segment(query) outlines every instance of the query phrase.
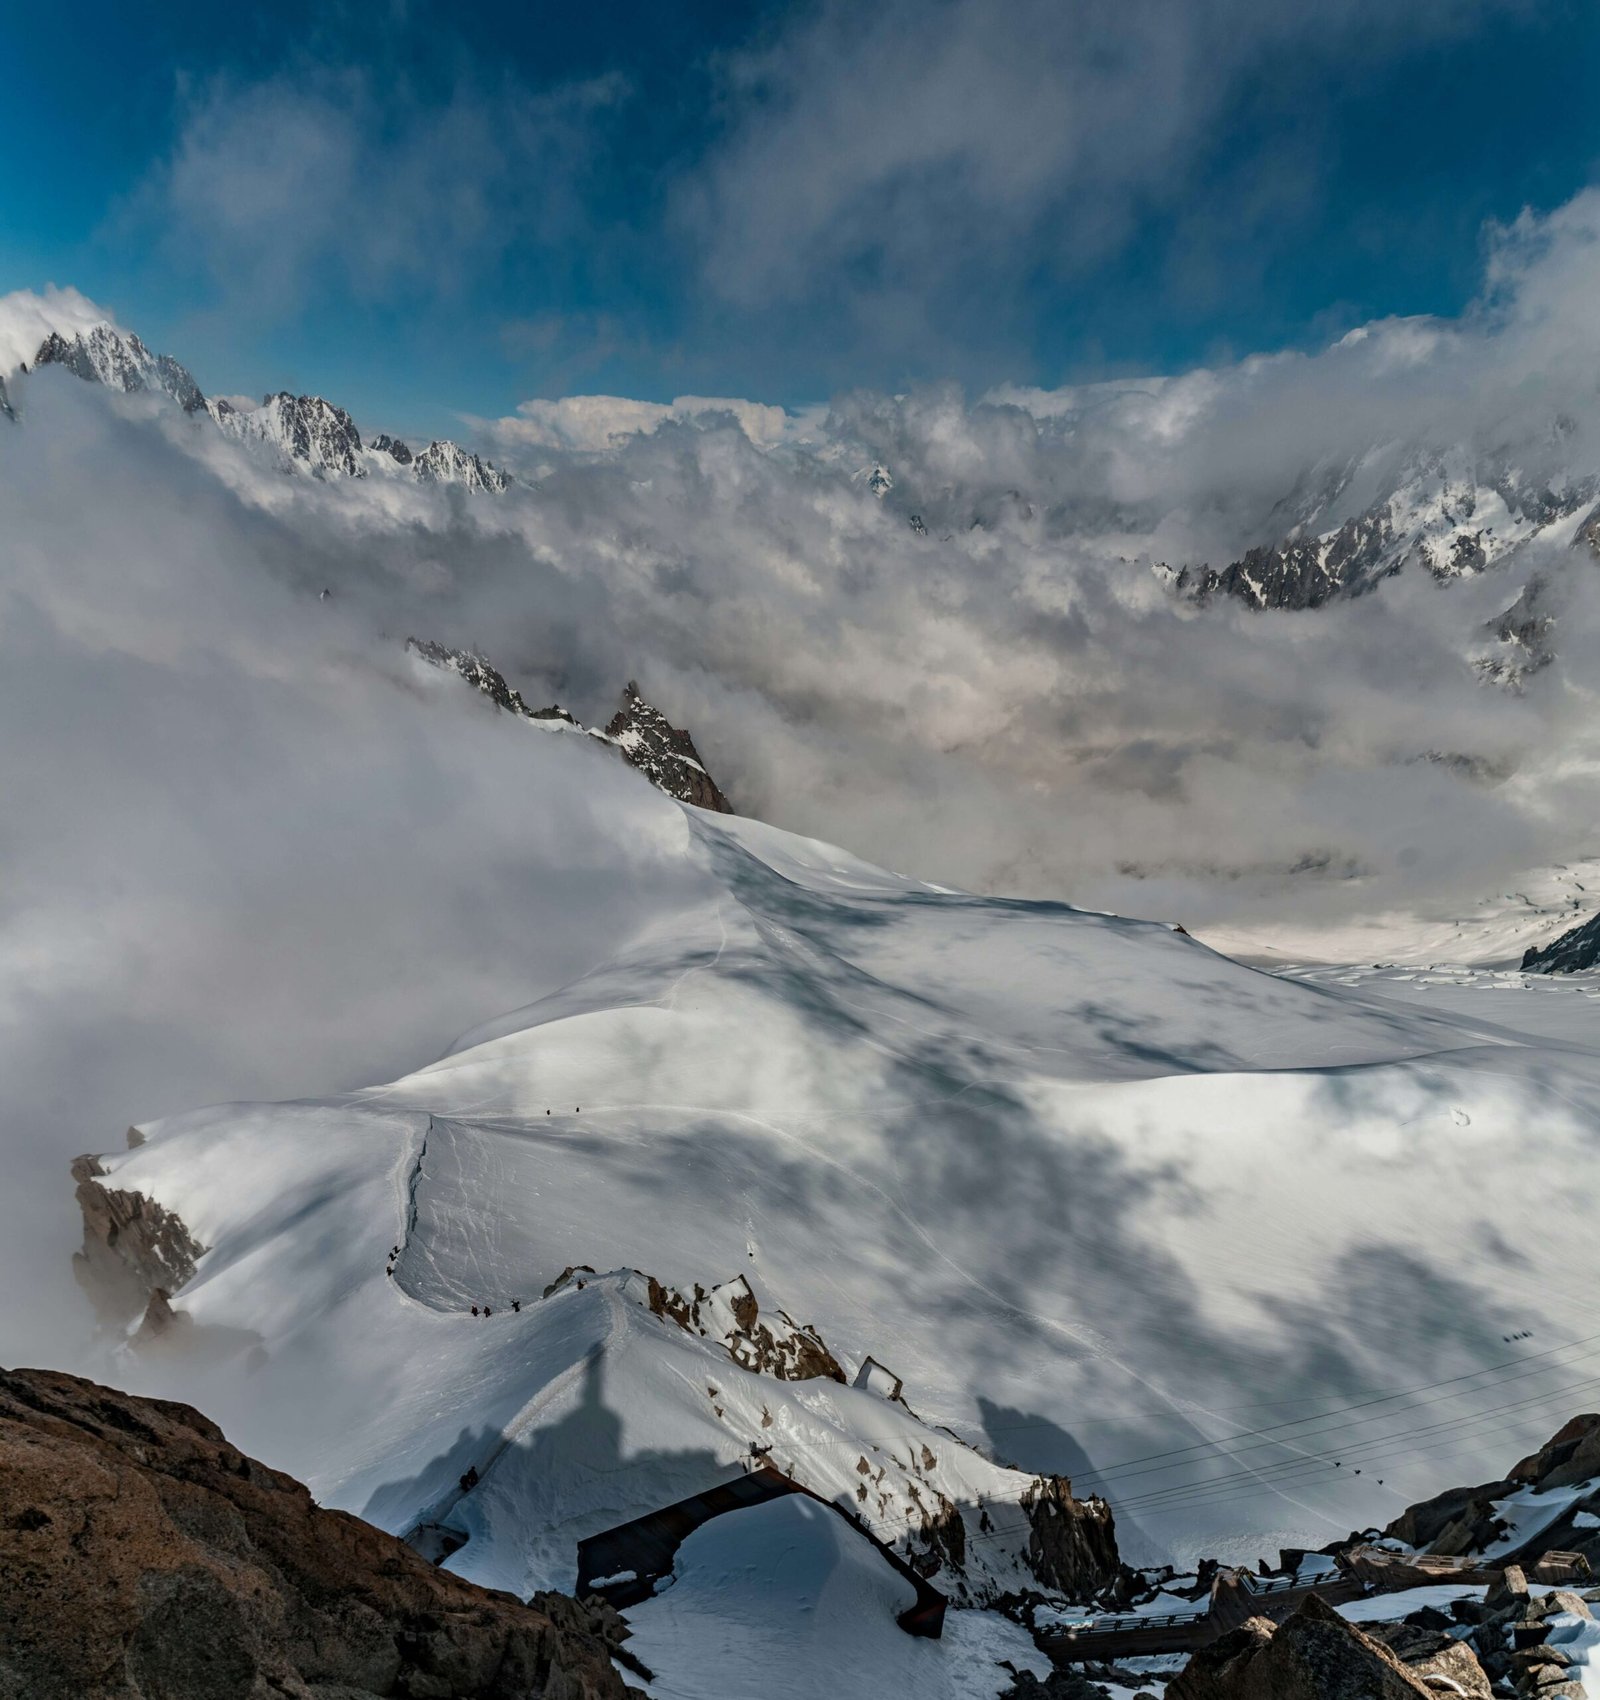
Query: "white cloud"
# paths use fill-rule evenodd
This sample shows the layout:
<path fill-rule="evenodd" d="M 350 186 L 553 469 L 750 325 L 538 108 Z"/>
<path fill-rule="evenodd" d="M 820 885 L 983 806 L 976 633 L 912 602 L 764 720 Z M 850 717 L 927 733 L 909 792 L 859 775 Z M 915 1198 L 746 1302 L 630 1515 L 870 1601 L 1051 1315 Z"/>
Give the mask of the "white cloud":
<path fill-rule="evenodd" d="M 123 221 L 140 237 L 155 232 L 166 264 L 205 271 L 233 310 L 271 313 L 300 309 L 332 281 L 366 300 L 387 298 L 398 290 L 450 295 L 519 241 L 568 235 L 584 223 L 575 189 L 593 158 L 600 121 L 628 97 L 627 82 L 615 73 L 534 93 L 504 82 L 490 89 L 462 83 L 446 101 L 426 99 L 402 78 L 321 65 L 252 82 L 212 81 L 190 99 L 172 152 L 152 170 L 123 212 Z"/>
<path fill-rule="evenodd" d="M 49 286 L 41 292 L 18 291 L 0 298 L 0 375 L 17 370 L 23 363 L 32 362 L 40 347 L 53 330 L 69 337 L 99 324 L 116 322 L 114 317 L 74 289 Z"/>
<path fill-rule="evenodd" d="M 1088 0 L 1068 7 L 1046 0 L 884 0 L 868 9 L 827 0 L 799 11 L 773 39 L 724 60 L 727 136 L 684 192 L 683 212 L 703 246 L 706 281 L 729 299 L 747 306 L 807 294 L 849 268 L 861 268 L 861 296 L 918 297 L 970 267 L 987 276 L 1029 239 L 1028 258 L 1071 267 L 1121 242 L 1143 204 L 1181 204 L 1220 117 L 1246 77 L 1297 74 L 1335 59 L 1368 64 L 1406 46 L 1461 30 L 1509 0 L 1427 0 L 1405 7 L 1355 0 L 1304 7 L 1245 0 Z"/>
<path fill-rule="evenodd" d="M 1175 602 L 1150 572 L 1151 559 L 1216 561 L 1281 531 L 1317 469 L 1350 471 L 1353 503 L 1399 444 L 1511 447 L 1529 475 L 1600 472 L 1599 194 L 1502 236 L 1484 302 L 1458 321 L 1376 323 L 1317 356 L 1268 356 L 1171 378 L 1050 393 L 1003 389 L 974 404 L 952 389 L 840 397 L 824 420 L 689 398 L 668 407 L 589 397 L 524 410 L 500 431 L 546 468 L 540 484 L 488 501 L 401 481 L 285 479 L 159 397 L 119 397 L 52 370 L 14 383 L 21 424 L 0 423 L 0 788 L 6 797 L 0 963 L 11 1195 L 56 1200 L 0 1232 L 0 1280 L 19 1292 L 74 1231 L 64 1160 L 114 1141 L 122 1123 L 210 1099 L 332 1089 L 381 1075 L 593 961 L 596 880 L 610 923 L 629 927 L 630 858 L 650 855 L 651 809 L 626 845 L 592 828 L 577 783 L 556 808 L 528 791 L 512 722 L 434 693 L 400 659 L 407 632 L 480 645 L 527 694 L 602 720 L 631 676 L 692 730 L 713 774 L 750 811 L 932 880 L 1184 919 L 1305 920 L 1440 901 L 1469 905 L 1529 867 L 1585 851 L 1600 804 L 1600 573 L 1560 540 L 1516 565 L 1442 588 L 1413 570 L 1355 602 L 1282 618 Z M 1532 573 L 1559 589 L 1561 660 L 1518 696 L 1480 684 L 1467 658 Z M 0 310 L 25 343 L 48 317 L 99 312 L 68 292 Z M 41 1302 L 9 1332 L 13 1357 L 60 1325 Z M 856 476 L 880 460 L 895 478 L 882 502 Z M 1475 756 L 1477 775 L 1428 754 Z"/>
<path fill-rule="evenodd" d="M 516 417 L 489 422 L 480 421 L 497 440 L 539 448 L 599 451 L 619 446 L 627 437 L 650 433 L 666 422 L 699 423 L 725 416 L 731 416 L 754 444 L 771 445 L 790 439 L 819 423 L 816 414 L 794 414 L 780 406 L 734 398 L 682 396 L 664 404 L 603 395 L 588 395 L 549 400 L 534 399 L 519 404 Z"/>

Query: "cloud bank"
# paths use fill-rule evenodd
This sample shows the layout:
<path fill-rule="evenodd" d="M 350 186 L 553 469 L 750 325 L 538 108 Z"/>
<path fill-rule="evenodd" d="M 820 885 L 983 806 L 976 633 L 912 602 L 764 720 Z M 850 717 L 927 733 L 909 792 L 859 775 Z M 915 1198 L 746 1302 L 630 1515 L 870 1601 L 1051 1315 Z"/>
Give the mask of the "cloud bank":
<path fill-rule="evenodd" d="M 75 1151 L 113 1144 L 125 1122 L 221 1097 L 270 1097 L 372 1081 L 568 978 L 609 948 L 590 927 L 597 883 L 619 940 L 635 922 L 629 896 L 662 818 L 643 782 L 582 750 L 559 811 L 528 792 L 523 729 L 419 674 L 402 655 L 408 633 L 481 646 L 526 694 L 601 720 L 630 676 L 692 732 L 716 777 L 745 810 L 932 880 L 1208 924 L 1297 920 L 1477 900 L 1527 869 L 1583 851 L 1600 801 L 1600 568 L 1562 535 L 1496 569 L 1443 586 L 1411 569 L 1361 599 L 1298 615 L 1195 606 L 1164 587 L 1152 564 L 1213 561 L 1281 534 L 1307 500 L 1334 519 L 1389 487 L 1397 468 L 1435 450 L 1541 482 L 1600 475 L 1600 194 L 1498 235 L 1479 302 L 1462 320 L 1375 323 L 1316 356 L 1273 355 L 1183 376 L 1073 390 L 843 395 L 821 419 L 690 399 L 666 409 L 584 398 L 483 426 L 484 444 L 525 476 L 501 499 L 415 484 L 286 477 L 158 395 L 118 396 L 51 368 L 8 380 L 21 423 L 0 422 L 0 781 L 7 797 L 0 951 L 10 1179 L 1 1279 L 22 1292 L 75 1235 L 63 1164 Z M 1536 577 L 1551 586 L 1561 658 L 1515 692 L 1485 684 L 1473 665 L 1489 623 Z M 4 1342 L 13 1362 L 78 1316 L 66 1292 L 44 1287 Z M 638 831 L 619 843 L 572 802 L 595 784 L 638 795 Z M 864 474 L 881 463 L 894 485 L 880 498 Z"/>

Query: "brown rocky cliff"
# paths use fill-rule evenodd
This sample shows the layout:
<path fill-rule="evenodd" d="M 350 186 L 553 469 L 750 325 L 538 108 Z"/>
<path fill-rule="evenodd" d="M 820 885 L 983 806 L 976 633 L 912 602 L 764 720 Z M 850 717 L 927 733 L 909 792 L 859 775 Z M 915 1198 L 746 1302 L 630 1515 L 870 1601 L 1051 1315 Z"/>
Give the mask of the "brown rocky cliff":
<path fill-rule="evenodd" d="M 540 1596 L 537 1608 L 434 1569 L 400 1541 L 346 1514 L 319 1509 L 300 1483 L 239 1453 L 212 1423 L 186 1406 L 136 1397 L 53 1371 L 0 1371 L 0 1700 L 363 1700 L 367 1695 L 456 1700 L 624 1700 L 632 1693 L 611 1665 L 610 1650 L 625 1632 L 616 1617 L 558 1596 Z"/>
<path fill-rule="evenodd" d="M 1391 1651 L 1344 1620 L 1314 1594 L 1280 1627 L 1257 1617 L 1198 1651 L 1167 1689 L 1167 1700 L 1417 1700 L 1434 1692 L 1407 1670 Z"/>

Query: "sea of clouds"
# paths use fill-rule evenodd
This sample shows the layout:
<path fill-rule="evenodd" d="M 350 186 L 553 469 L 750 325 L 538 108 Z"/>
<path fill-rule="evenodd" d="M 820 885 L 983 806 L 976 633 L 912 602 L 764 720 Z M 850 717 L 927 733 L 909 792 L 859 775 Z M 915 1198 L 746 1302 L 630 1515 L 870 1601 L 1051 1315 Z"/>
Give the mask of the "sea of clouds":
<path fill-rule="evenodd" d="M 479 441 L 522 479 L 500 499 L 382 478 L 326 483 L 281 472 L 157 396 L 118 396 L 51 369 L 8 380 L 20 422 L 0 426 L 0 979 L 9 1167 L 0 1280 L 27 1296 L 6 1332 L 7 1361 L 54 1353 L 80 1311 L 64 1272 L 75 1229 L 65 1162 L 141 1119 L 221 1098 L 283 1096 L 372 1082 L 443 1050 L 455 1033 L 581 973 L 638 925 L 657 866 L 650 810 L 623 843 L 584 809 L 585 788 L 643 785 L 574 738 L 559 798 L 530 796 L 524 742 L 469 692 L 422 685 L 402 646 L 411 633 L 482 648 L 524 693 L 601 721 L 630 676 L 694 734 L 710 769 L 743 810 L 935 881 L 1185 920 L 1251 924 L 1474 900 L 1527 870 L 1582 852 L 1596 811 L 1597 562 L 1564 544 L 1448 586 L 1412 570 L 1361 599 L 1298 615 L 1177 599 L 1152 565 L 1225 561 L 1272 536 L 1284 503 L 1331 469 L 1363 462 L 1350 501 L 1402 452 L 1462 445 L 1546 479 L 1600 473 L 1599 195 L 1498 235 L 1479 302 L 1459 320 L 1376 323 L 1316 355 L 1269 355 L 1214 370 L 1065 392 L 848 394 L 811 413 L 692 398 L 664 407 L 587 396 L 475 423 Z M 1473 664 L 1484 630 L 1536 573 L 1556 586 L 1559 661 L 1515 691 L 1487 683 Z M 79 298 L 7 301 L 4 329 L 85 310 Z"/>

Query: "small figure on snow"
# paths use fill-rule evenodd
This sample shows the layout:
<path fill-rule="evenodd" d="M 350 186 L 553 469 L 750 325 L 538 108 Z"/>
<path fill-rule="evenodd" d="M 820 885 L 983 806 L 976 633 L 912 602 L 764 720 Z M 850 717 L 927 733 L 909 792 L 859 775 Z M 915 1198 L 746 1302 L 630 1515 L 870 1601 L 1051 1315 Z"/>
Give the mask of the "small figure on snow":
<path fill-rule="evenodd" d="M 471 1306 L 471 1314 L 475 1317 L 479 1315 L 479 1307 L 475 1304 Z"/>
<path fill-rule="evenodd" d="M 469 1466 L 468 1470 L 460 1477 L 460 1485 L 463 1493 L 470 1492 L 478 1483 L 480 1478 L 475 1466 Z"/>
<path fill-rule="evenodd" d="M 514 1299 L 512 1302 L 512 1308 L 514 1313 L 520 1313 L 520 1300 Z"/>

